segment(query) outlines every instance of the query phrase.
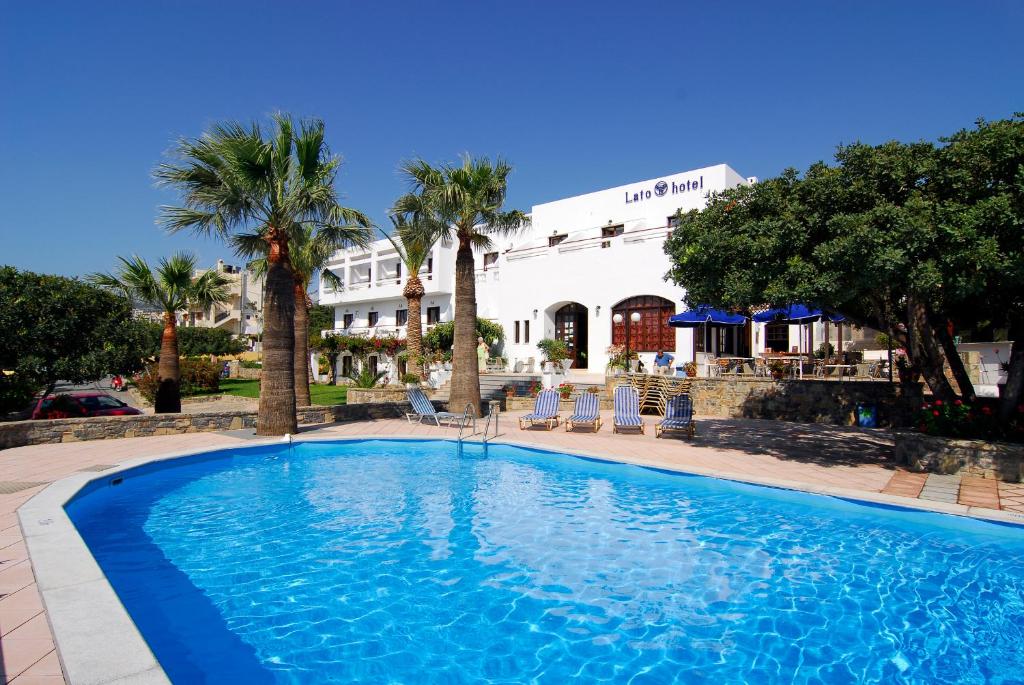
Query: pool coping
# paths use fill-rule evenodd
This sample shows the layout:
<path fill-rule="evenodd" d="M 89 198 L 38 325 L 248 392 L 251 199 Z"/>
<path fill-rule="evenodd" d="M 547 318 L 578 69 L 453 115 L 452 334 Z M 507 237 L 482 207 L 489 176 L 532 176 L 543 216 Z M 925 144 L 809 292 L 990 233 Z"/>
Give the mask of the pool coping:
<path fill-rule="evenodd" d="M 145 465 L 227 450 L 252 448 L 288 442 L 279 438 L 251 440 L 239 445 L 176 451 L 125 461 L 107 472 L 79 472 L 56 481 L 19 507 L 18 518 L 64 676 L 69 685 L 102 685 L 115 682 L 121 685 L 163 685 L 171 682 L 64 510 L 65 505 L 92 483 L 109 482 L 119 474 Z M 563 448 L 555 449 L 513 439 L 494 438 L 487 445 L 506 445 L 538 452 L 569 455 L 612 464 L 620 464 L 838 498 L 846 500 L 1024 526 L 1024 514 L 905 497 L 874 492 L 779 479 L 723 473 L 710 469 L 649 462 L 642 459 Z M 291 443 L 415 440 L 439 440 L 455 443 L 456 439 L 397 434 L 341 436 L 321 435 L 295 436 Z M 465 444 L 482 445 L 480 440 L 466 440 Z"/>

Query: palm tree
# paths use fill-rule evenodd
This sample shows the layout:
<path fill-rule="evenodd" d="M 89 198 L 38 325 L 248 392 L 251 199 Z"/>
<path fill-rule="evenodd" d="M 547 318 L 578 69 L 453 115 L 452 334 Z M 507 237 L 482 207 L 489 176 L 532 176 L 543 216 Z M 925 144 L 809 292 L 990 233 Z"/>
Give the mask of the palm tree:
<path fill-rule="evenodd" d="M 433 217 L 415 217 L 411 215 L 394 214 L 390 217 L 394 230 L 393 234 L 384 236 L 391 242 L 405 267 L 407 274 L 403 295 L 408 302 L 407 335 L 408 373 L 422 377 L 422 334 L 421 301 L 425 293 L 423 284 L 418 274 L 429 257 L 440 228 L 432 221 Z"/>
<path fill-rule="evenodd" d="M 227 279 L 214 270 L 208 271 L 197 278 L 193 277 L 197 260 L 192 254 L 178 253 L 169 258 L 161 259 L 155 272 L 142 257 L 120 258 L 121 266 L 115 273 L 95 273 L 87 277 L 93 284 L 121 292 L 132 301 L 162 309 L 164 324 L 157 372 L 158 384 L 154 405 L 155 413 L 177 413 L 181 411 L 179 357 L 176 324 L 176 312 L 192 308 L 205 309 L 213 305 L 227 302 L 230 296 Z"/>
<path fill-rule="evenodd" d="M 218 124 L 198 139 L 182 139 L 176 146 L 174 162 L 159 165 L 154 173 L 160 185 L 177 189 L 182 195 L 183 207 L 162 206 L 160 221 L 171 233 L 187 229 L 201 235 L 217 235 L 224 238 L 240 234 L 258 235 L 264 242 L 268 268 L 265 285 L 263 350 L 264 364 L 256 432 L 260 435 L 278 435 L 297 432 L 294 367 L 295 279 L 289 247 L 293 236 L 304 226 L 312 226 L 317 237 L 329 242 L 340 242 L 339 235 L 348 236 L 355 225 L 366 229 L 372 224 L 363 213 L 340 206 L 334 184 L 340 160 L 331 155 L 325 141 L 323 121 L 311 120 L 295 124 L 290 115 L 278 114 L 273 117 L 274 129 L 267 136 L 256 122 L 247 128 L 237 123 Z"/>
<path fill-rule="evenodd" d="M 437 238 L 458 241 L 456 261 L 454 349 L 450 401 L 452 407 L 461 408 L 469 404 L 480 410 L 480 395 L 478 365 L 476 357 L 476 313 L 474 249 L 487 249 L 491 244 L 490 234 L 514 232 L 528 223 L 529 218 L 519 210 L 503 210 L 511 166 L 500 159 L 493 163 L 487 158 L 474 159 L 467 155 L 457 164 L 445 163 L 435 167 L 420 159 L 402 163 L 401 170 L 410 183 L 412 192 L 399 200 L 394 208 L 397 213 L 417 218 L 429 218 L 438 228 Z"/>
<path fill-rule="evenodd" d="M 341 286 L 341 279 L 326 267 L 336 250 L 352 246 L 367 246 L 372 235 L 370 229 L 356 226 L 326 235 L 318 235 L 310 224 L 306 224 L 297 228 L 290 241 L 289 250 L 294 280 L 293 291 L 295 300 L 294 317 L 294 350 L 293 359 L 294 383 L 297 406 L 309 406 L 311 402 L 309 383 L 310 374 L 309 357 L 308 313 L 312 304 L 307 293 L 313 276 L 319 272 L 321 279 L 336 287 Z M 266 243 L 259 234 L 238 234 L 231 239 L 238 254 L 249 259 L 266 252 Z M 268 268 L 267 258 L 263 256 L 252 260 L 248 266 L 258 277 L 266 275 Z"/>

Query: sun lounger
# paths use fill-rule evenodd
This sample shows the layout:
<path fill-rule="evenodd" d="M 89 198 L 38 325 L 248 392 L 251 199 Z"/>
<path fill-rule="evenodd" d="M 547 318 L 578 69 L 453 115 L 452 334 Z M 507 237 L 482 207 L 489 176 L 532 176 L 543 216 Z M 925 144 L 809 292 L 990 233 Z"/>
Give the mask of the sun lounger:
<path fill-rule="evenodd" d="M 589 426 L 593 428 L 596 433 L 601 428 L 600 407 L 600 403 L 597 393 L 588 392 L 584 392 L 576 398 L 573 414 L 566 421 L 566 431 L 572 431 L 578 426 Z"/>
<path fill-rule="evenodd" d="M 615 388 L 614 395 L 614 406 L 613 433 L 617 433 L 621 428 L 637 428 L 642 434 L 645 429 L 644 424 L 639 414 L 639 399 L 636 389 L 627 385 L 620 385 Z"/>
<path fill-rule="evenodd" d="M 558 415 L 559 409 L 559 395 L 557 391 L 549 389 L 541 391 L 538 395 L 536 399 L 534 411 L 519 418 L 520 430 L 525 429 L 527 423 L 531 426 L 535 424 L 541 424 L 546 426 L 548 430 L 558 425 L 560 419 Z"/>
<path fill-rule="evenodd" d="M 693 437 L 695 433 L 695 423 L 693 419 L 693 407 L 691 399 L 687 393 L 671 397 L 666 407 L 666 417 L 656 425 L 656 437 L 660 437 L 664 431 L 684 431 L 688 437 Z"/>
<path fill-rule="evenodd" d="M 411 424 L 415 418 L 417 423 L 426 418 L 434 421 L 440 427 L 442 420 L 451 425 L 457 422 L 461 423 L 466 419 L 465 415 L 448 412 L 438 412 L 420 388 L 407 389 L 407 396 L 412 408 L 412 412 L 406 412 L 407 419 Z"/>

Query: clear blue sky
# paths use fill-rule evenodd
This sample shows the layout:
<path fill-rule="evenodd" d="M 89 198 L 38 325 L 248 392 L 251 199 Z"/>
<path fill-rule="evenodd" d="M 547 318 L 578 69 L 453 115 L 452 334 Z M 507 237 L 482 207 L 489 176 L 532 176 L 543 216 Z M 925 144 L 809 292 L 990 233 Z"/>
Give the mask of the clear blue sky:
<path fill-rule="evenodd" d="M 415 154 L 436 162 L 466 152 L 507 157 L 517 169 L 510 183 L 509 205 L 528 210 L 532 204 L 723 161 L 744 175 L 763 177 L 829 157 L 838 142 L 933 139 L 984 118 L 1001 118 L 1024 108 L 1024 2 L 695 2 L 226 2 L 5 2 L 0 31 L 0 263 L 71 276 L 112 267 L 117 254 L 139 253 L 151 259 L 186 247 L 210 264 L 230 252 L 216 241 L 164 235 L 154 222 L 158 206 L 176 198 L 153 187 L 150 172 L 177 136 L 196 136 L 215 120 L 260 118 L 276 110 L 325 119 L 330 145 L 346 160 L 338 185 L 347 203 L 385 223 L 387 206 L 404 190 L 395 166 Z"/>

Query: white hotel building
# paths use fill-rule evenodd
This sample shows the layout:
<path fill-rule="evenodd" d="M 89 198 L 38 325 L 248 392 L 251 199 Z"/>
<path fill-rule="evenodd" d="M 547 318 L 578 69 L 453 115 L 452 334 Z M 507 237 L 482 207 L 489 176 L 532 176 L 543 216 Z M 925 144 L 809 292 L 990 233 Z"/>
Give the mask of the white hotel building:
<path fill-rule="evenodd" d="M 493 247 L 475 254 L 478 316 L 500 322 L 507 336 L 501 353 L 509 360 L 510 370 L 520 370 L 542 359 L 536 343 L 546 337 L 558 337 L 568 342 L 576 369 L 602 374 L 608 362 L 607 347 L 625 342 L 629 315 L 637 311 L 641 319 L 629 329 L 630 349 L 638 351 L 648 368 L 658 348 L 674 354 L 676 365 L 702 356 L 703 351 L 748 355 L 765 349 L 764 330 L 725 328 L 711 330 L 704 341 L 701 329 L 668 327 L 667 317 L 683 309 L 683 290 L 664 279 L 670 263 L 662 248 L 678 210 L 703 209 L 709 193 L 755 182 L 722 163 L 533 206 L 531 226 L 509 237 L 493 236 Z M 335 332 L 405 335 L 407 305 L 402 293 L 404 278 L 400 261 L 389 240 L 377 240 L 369 249 L 338 251 L 328 268 L 341 278 L 344 287 L 334 290 L 320 282 L 319 303 L 335 306 Z M 438 243 L 421 275 L 426 291 L 422 304 L 425 326 L 453 319 L 455 245 Z M 782 352 L 800 343 L 799 327 L 782 326 L 775 334 Z M 613 323 L 614 314 L 623 313 L 623 323 Z"/>

